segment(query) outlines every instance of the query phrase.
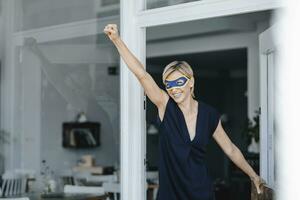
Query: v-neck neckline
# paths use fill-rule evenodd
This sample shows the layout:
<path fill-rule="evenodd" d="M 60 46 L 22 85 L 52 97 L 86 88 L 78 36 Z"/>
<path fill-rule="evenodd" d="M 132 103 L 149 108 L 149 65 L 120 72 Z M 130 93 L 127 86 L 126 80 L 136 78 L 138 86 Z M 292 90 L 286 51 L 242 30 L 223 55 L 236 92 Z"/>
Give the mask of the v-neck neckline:
<path fill-rule="evenodd" d="M 201 104 L 198 100 L 197 102 L 198 104 L 197 108 L 196 125 L 195 130 L 195 134 L 193 138 L 194 139 L 191 139 L 187 124 L 183 111 L 182 111 L 179 106 L 175 101 L 177 108 L 178 108 L 181 115 L 181 117 L 183 121 L 185 132 L 184 130 L 186 137 L 187 135 L 188 141 L 189 143 L 193 143 L 195 140 L 197 136 L 198 129 L 199 123 L 198 125 L 199 121 L 200 109 Z"/>

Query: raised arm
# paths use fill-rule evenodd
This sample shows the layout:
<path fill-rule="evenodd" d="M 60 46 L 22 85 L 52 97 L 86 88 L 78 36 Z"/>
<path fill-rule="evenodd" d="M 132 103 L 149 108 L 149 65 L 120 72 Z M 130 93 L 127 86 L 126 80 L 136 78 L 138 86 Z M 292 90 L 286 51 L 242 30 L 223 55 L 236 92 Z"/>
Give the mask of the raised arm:
<path fill-rule="evenodd" d="M 219 123 L 213 135 L 213 137 L 224 152 L 241 170 L 247 174 L 254 183 L 256 187 L 258 193 L 261 193 L 261 189 L 260 186 L 265 183 L 264 182 L 256 173 L 248 163 L 241 152 L 231 141 L 225 132 L 222 126 L 220 120 Z"/>
<path fill-rule="evenodd" d="M 132 53 L 128 48 L 126 45 L 119 36 L 118 31 L 117 25 L 113 24 L 108 24 L 104 29 L 104 33 L 106 34 L 116 47 L 120 55 L 125 62 L 128 67 L 134 74 L 138 79 L 145 91 L 145 92 L 151 101 L 159 108 L 163 107 L 165 106 L 168 99 L 168 95 L 167 94 L 164 90 L 160 89 L 149 73 L 145 70 L 144 66 L 141 63 Z"/>

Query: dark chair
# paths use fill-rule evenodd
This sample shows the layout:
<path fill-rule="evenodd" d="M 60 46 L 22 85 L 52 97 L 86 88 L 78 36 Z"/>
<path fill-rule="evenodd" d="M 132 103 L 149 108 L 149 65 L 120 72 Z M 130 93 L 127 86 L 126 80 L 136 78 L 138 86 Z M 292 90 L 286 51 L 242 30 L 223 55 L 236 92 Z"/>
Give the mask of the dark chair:
<path fill-rule="evenodd" d="M 251 182 L 251 200 L 273 200 L 275 198 L 274 195 L 274 191 L 270 188 L 265 185 L 263 185 L 261 186 L 262 192 L 261 194 L 258 194 L 255 186 L 253 182 Z"/>

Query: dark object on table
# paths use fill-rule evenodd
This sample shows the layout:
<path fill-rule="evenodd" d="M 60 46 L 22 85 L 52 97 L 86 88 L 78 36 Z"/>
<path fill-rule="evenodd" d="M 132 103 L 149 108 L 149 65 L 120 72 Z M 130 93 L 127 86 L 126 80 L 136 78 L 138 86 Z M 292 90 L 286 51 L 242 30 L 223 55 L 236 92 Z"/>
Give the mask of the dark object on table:
<path fill-rule="evenodd" d="M 63 147 L 72 148 L 91 148 L 100 146 L 100 123 L 91 122 L 77 123 L 72 123 L 68 122 L 70 123 L 63 123 L 62 130 L 63 128 Z"/>
<path fill-rule="evenodd" d="M 109 175 L 114 173 L 115 169 L 113 166 L 105 166 L 107 167 L 103 167 L 103 175 Z"/>
<path fill-rule="evenodd" d="M 262 192 L 261 194 L 258 194 L 255 186 L 253 182 L 251 182 L 251 200 L 273 200 L 275 198 L 274 195 L 274 191 L 270 188 L 265 185 L 263 185 L 261 186 Z"/>
<path fill-rule="evenodd" d="M 75 185 L 75 181 L 73 176 L 70 175 L 68 176 L 63 175 L 60 177 L 62 182 L 63 186 L 66 185 Z"/>

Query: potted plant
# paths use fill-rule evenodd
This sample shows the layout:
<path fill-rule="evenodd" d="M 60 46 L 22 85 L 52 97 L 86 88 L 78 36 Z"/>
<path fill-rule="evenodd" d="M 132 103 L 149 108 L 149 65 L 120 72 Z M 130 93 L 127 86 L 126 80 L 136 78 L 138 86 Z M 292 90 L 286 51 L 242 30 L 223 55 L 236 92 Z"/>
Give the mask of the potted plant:
<path fill-rule="evenodd" d="M 259 130 L 260 124 L 259 113 L 260 112 L 256 111 L 256 115 L 254 116 L 252 120 L 251 121 L 248 117 L 246 124 L 246 127 L 244 131 L 244 135 L 246 136 L 248 148 L 247 147 L 248 152 L 253 153 L 259 153 Z"/>

